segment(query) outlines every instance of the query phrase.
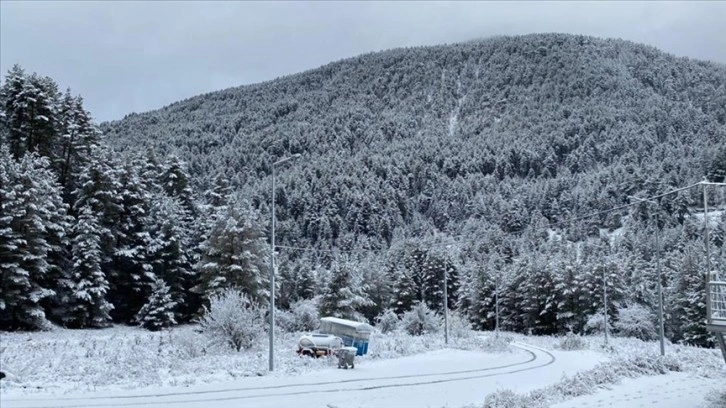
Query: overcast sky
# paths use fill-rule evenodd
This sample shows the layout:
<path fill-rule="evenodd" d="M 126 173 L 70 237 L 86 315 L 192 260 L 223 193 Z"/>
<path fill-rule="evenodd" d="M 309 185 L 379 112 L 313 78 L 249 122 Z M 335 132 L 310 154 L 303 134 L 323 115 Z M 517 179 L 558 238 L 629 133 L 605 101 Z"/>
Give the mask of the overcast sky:
<path fill-rule="evenodd" d="M 127 113 L 148 111 L 194 95 L 235 86 L 259 82 L 317 67 L 326 63 L 363 53 L 405 46 L 444 44 L 503 34 L 523 34 L 541 32 L 562 32 L 620 38 L 653 45 L 672 54 L 726 63 L 726 2 L 571 2 L 454 2 L 230 2 L 147 2 L 35 1 L 25 2 L 2 0 L 0 4 L 0 71 L 3 75 L 17 62 L 28 71 L 53 77 L 64 90 L 67 86 L 84 97 L 86 107 L 98 121 L 120 119 Z"/>

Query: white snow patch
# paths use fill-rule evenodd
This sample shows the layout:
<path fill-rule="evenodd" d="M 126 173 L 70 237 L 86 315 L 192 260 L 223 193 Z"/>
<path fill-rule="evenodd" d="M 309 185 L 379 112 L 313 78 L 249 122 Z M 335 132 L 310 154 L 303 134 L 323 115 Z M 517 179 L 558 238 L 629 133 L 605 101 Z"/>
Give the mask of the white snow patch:
<path fill-rule="evenodd" d="M 586 407 L 597 408 L 602 407 L 641 408 L 686 408 L 707 407 L 706 398 L 709 393 L 720 390 L 726 392 L 726 387 L 722 380 L 702 377 L 686 373 L 675 372 L 664 375 L 623 380 L 620 384 L 615 385 L 608 389 L 603 389 L 594 394 L 575 398 L 563 403 L 552 405 L 551 408 L 575 408 Z"/>

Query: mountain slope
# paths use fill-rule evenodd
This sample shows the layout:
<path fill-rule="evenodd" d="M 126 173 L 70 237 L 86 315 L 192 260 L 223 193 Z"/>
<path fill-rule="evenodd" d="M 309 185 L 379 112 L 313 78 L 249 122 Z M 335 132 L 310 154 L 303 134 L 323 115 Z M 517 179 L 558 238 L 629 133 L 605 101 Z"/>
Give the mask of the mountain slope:
<path fill-rule="evenodd" d="M 502 224 L 500 213 L 540 211 L 550 221 L 561 221 L 563 213 L 599 210 L 619 203 L 623 195 L 645 190 L 652 193 L 700 180 L 709 172 L 726 136 L 726 68 L 715 64 L 672 57 L 653 48 L 623 41 L 557 34 L 499 38 L 454 45 L 391 50 L 344 60 L 310 71 L 264 83 L 200 95 L 153 112 L 130 115 L 120 121 L 102 125 L 108 141 L 120 149 L 148 145 L 166 152 L 176 152 L 187 162 L 200 187 L 206 187 L 216 172 L 224 173 L 262 210 L 268 210 L 270 162 L 289 154 L 302 153 L 303 159 L 279 171 L 282 195 L 278 202 L 283 207 L 278 216 L 296 241 L 314 245 L 321 238 L 331 244 L 346 232 L 371 236 L 379 245 L 397 227 L 410 226 L 419 214 L 422 231 L 432 226 L 448 232 L 458 232 L 466 219 L 482 217 L 494 224 Z M 600 219 L 602 225 L 616 228 L 619 222 Z M 502 229 L 519 229 L 531 221 L 524 218 L 522 226 L 510 225 Z"/>

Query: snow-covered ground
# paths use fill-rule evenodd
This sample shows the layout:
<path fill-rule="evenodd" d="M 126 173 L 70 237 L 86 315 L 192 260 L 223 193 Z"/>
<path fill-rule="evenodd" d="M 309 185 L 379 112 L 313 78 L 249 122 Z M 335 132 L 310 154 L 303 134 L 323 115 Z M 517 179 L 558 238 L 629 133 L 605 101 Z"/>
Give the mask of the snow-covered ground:
<path fill-rule="evenodd" d="M 617 371 L 623 378 L 614 375 L 611 382 L 598 380 L 594 386 L 578 379 L 611 374 L 609 364 L 657 350 L 656 344 L 629 339 L 612 339 L 611 347 L 603 350 L 600 339 L 588 338 L 581 350 L 565 351 L 558 348 L 562 338 L 506 335 L 514 341 L 509 345 L 484 334 L 452 339 L 450 346 L 444 345 L 440 335 L 418 337 L 376 335 L 369 356 L 356 358 L 356 368 L 351 370 L 336 369 L 335 360 L 299 358 L 292 351 L 295 335 L 280 335 L 276 371 L 271 375 L 265 371 L 267 360 L 265 350 L 239 353 L 216 349 L 204 343 L 190 331 L 177 330 L 175 334 L 153 334 L 134 328 L 116 328 L 99 331 L 57 331 L 50 333 L 15 334 L 1 333 L 0 362 L 2 369 L 14 373 L 11 382 L 3 381 L 0 393 L 1 407 L 119 407 L 123 406 L 216 407 L 448 407 L 482 407 L 486 399 L 510 389 L 519 396 L 550 394 L 553 398 L 539 399 L 558 408 L 601 406 L 605 407 L 718 408 L 717 403 L 707 402 L 707 395 L 718 396 L 726 394 L 726 368 L 718 352 L 668 345 L 668 367 L 677 364 L 682 372 L 669 372 L 664 375 L 629 378 L 651 360 L 643 359 L 631 369 Z M 580 389 L 565 396 L 555 395 L 564 382 Z M 501 408 L 534 406 L 528 402 L 523 405 L 497 405 Z M 205 347 L 203 354 L 196 348 Z"/>
<path fill-rule="evenodd" d="M 635 379 L 625 379 L 621 383 L 599 391 L 595 394 L 578 397 L 563 403 L 552 405 L 551 408 L 603 408 L 607 407 L 640 408 L 705 408 L 711 406 L 711 402 L 706 398 L 713 393 L 721 393 L 726 392 L 726 383 L 723 378 L 718 379 L 701 377 L 691 374 L 674 372 L 664 375 L 642 377 Z"/>
<path fill-rule="evenodd" d="M 148 405 L 163 406 L 206 407 L 212 404 L 219 407 L 253 406 L 258 407 L 324 406 L 345 407 L 456 407 L 481 402 L 486 394 L 516 384 L 517 390 L 528 391 L 557 382 L 563 374 L 571 375 L 581 370 L 590 368 L 606 358 L 602 355 L 591 351 L 572 353 L 545 350 L 522 344 L 513 344 L 513 351 L 508 353 L 488 353 L 475 351 L 444 349 L 396 359 L 374 360 L 360 358 L 354 369 L 344 371 L 331 366 L 308 374 L 276 377 L 250 377 L 231 382 L 185 388 L 160 388 L 138 393 L 105 391 L 52 397 L 44 393 L 30 396 L 5 395 L 2 401 L 12 407 L 143 406 Z"/>

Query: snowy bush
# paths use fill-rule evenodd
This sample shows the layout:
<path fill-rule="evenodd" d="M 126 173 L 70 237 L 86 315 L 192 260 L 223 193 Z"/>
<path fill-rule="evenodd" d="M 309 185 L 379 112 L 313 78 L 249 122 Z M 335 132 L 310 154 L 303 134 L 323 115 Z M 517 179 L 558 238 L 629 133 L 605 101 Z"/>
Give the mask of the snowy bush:
<path fill-rule="evenodd" d="M 443 326 L 441 319 L 436 313 L 432 311 L 423 302 L 417 304 L 409 311 L 405 312 L 401 320 L 401 326 L 409 335 L 419 335 L 438 332 Z"/>
<path fill-rule="evenodd" d="M 655 316 L 649 310 L 639 304 L 634 304 L 630 306 L 618 309 L 618 321 L 614 323 L 614 327 L 619 334 L 630 337 L 635 337 L 646 341 L 655 339 L 657 336 L 655 321 Z"/>
<path fill-rule="evenodd" d="M 562 338 L 558 344 L 558 348 L 569 351 L 574 350 L 580 350 L 585 349 L 589 346 L 587 342 L 582 336 L 569 332 Z"/>
<path fill-rule="evenodd" d="M 396 314 L 392 309 L 388 308 L 375 317 L 376 327 L 383 333 L 389 333 L 394 331 L 398 328 L 399 322 L 398 316 Z"/>
<path fill-rule="evenodd" d="M 209 345 L 209 338 L 192 330 L 177 330 L 175 329 L 173 333 L 173 339 L 172 343 L 178 356 L 185 359 L 197 358 L 207 354 Z"/>
<path fill-rule="evenodd" d="M 215 340 L 224 342 L 238 351 L 251 348 L 264 333 L 264 311 L 250 301 L 246 295 L 237 289 L 228 289 L 219 294 L 210 295 L 210 306 L 205 308 L 204 315 L 200 321 L 200 325 L 203 332 Z"/>
<path fill-rule="evenodd" d="M 448 318 L 449 334 L 453 337 L 461 338 L 468 337 L 472 335 L 472 329 L 470 321 L 463 315 L 457 311 L 449 311 Z"/>
<path fill-rule="evenodd" d="M 517 394 L 508 389 L 495 392 L 486 396 L 483 408 L 533 408 L 526 397 Z"/>
<path fill-rule="evenodd" d="M 483 343 L 479 349 L 489 352 L 502 352 L 510 350 L 509 346 L 513 339 L 510 335 L 499 334 L 499 336 L 495 335 L 486 337 L 483 341 Z"/>
<path fill-rule="evenodd" d="M 584 329 L 587 334 L 598 334 L 604 332 L 604 320 L 603 313 L 600 311 L 596 313 L 589 316 L 585 325 Z M 607 326 L 609 332 L 612 332 L 612 324 L 609 318 Z"/>
<path fill-rule="evenodd" d="M 293 333 L 298 331 L 297 327 L 298 325 L 294 316 L 292 312 L 288 310 L 275 309 L 275 324 L 276 328 L 288 333 Z"/>
<path fill-rule="evenodd" d="M 311 299 L 306 299 L 295 302 L 290 306 L 290 310 L 276 310 L 275 319 L 276 326 L 282 330 L 289 333 L 304 332 L 310 332 L 316 330 L 320 324 L 319 319 L 320 318 L 317 307 L 316 301 Z"/>
<path fill-rule="evenodd" d="M 726 390 L 720 392 L 715 391 L 707 394 L 706 399 L 707 404 L 705 408 L 721 408 L 726 407 Z"/>
<path fill-rule="evenodd" d="M 317 302 L 315 299 L 304 299 L 293 303 L 291 306 L 291 310 L 297 324 L 297 331 L 312 331 L 317 329 L 320 323 L 320 317 Z"/>

